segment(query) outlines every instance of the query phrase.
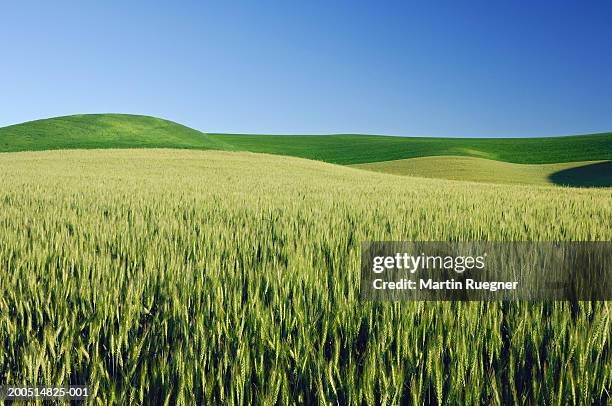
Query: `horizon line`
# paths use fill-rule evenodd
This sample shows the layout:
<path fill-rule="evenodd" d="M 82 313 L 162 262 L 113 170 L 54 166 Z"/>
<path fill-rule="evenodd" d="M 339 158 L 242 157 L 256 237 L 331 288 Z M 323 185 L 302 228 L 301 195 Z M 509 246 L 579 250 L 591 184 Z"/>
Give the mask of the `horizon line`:
<path fill-rule="evenodd" d="M 581 132 L 577 133 L 557 135 L 531 136 L 465 136 L 461 135 L 457 136 L 439 135 L 432 136 L 420 135 L 387 134 L 379 133 L 347 132 L 321 132 L 303 133 L 281 132 L 232 132 L 204 131 L 195 127 L 171 119 L 148 114 L 136 113 L 129 113 L 108 112 L 104 113 L 82 113 L 66 114 L 55 116 L 50 116 L 3 125 L 0 125 L 0 129 L 26 124 L 39 121 L 81 116 L 94 115 L 102 116 L 111 115 L 145 117 L 167 121 L 195 130 L 203 134 L 216 135 L 258 136 L 346 136 L 350 135 L 357 136 L 388 137 L 411 138 L 460 139 L 525 139 L 548 138 L 573 137 L 612 134 L 612 131 Z"/>

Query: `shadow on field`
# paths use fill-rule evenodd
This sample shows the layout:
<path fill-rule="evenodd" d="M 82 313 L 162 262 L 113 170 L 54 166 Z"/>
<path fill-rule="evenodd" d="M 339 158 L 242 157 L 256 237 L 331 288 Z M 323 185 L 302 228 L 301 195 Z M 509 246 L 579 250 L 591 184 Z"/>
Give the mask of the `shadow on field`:
<path fill-rule="evenodd" d="M 555 184 L 566 186 L 589 187 L 612 187 L 612 161 L 606 161 L 608 162 L 603 162 L 591 164 L 563 170 L 556 172 L 550 175 L 549 178 Z"/>

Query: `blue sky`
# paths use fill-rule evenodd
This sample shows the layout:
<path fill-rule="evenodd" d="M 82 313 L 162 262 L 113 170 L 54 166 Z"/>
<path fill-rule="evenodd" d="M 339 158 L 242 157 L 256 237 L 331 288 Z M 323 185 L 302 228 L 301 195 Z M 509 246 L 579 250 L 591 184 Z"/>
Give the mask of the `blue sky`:
<path fill-rule="evenodd" d="M 167 118 L 209 132 L 293 133 L 328 133 L 349 132 L 421 136 L 540 136 L 612 131 L 612 2 L 529 2 L 507 1 L 459 2 L 411 2 L 307 1 L 293 2 L 109 1 L 49 2 L 13 1 L 0 4 L 0 126 L 39 118 L 80 113 L 118 112 L 152 115 Z"/>

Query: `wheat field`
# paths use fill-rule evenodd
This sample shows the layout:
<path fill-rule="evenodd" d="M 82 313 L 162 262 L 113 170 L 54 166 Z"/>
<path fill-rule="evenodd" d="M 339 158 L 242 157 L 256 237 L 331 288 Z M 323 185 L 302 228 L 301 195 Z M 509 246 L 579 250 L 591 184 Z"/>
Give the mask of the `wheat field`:
<path fill-rule="evenodd" d="M 499 241 L 612 240 L 612 190 L 483 184 L 394 176 L 295 158 L 248 153 L 159 150 L 77 150 L 0 154 L 0 383 L 46 385 L 89 384 L 93 393 L 90 403 L 243 404 L 585 404 L 610 402 L 612 387 L 611 319 L 609 302 L 453 302 L 367 302 L 358 300 L 360 246 L 366 240 L 482 240 Z"/>

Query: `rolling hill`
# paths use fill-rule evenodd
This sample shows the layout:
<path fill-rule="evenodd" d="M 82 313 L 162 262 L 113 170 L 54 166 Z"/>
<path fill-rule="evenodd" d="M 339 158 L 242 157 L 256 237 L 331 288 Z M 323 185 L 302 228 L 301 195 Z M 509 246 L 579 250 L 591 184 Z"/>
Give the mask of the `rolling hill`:
<path fill-rule="evenodd" d="M 143 148 L 171 148 L 205 150 L 246 151 L 298 157 L 344 165 L 356 165 L 363 169 L 407 175 L 505 183 L 554 183 L 581 186 L 612 186 L 610 166 L 604 162 L 594 166 L 584 167 L 598 161 L 612 161 L 612 133 L 543 138 L 507 138 L 501 139 L 400 137 L 352 134 L 318 135 L 269 135 L 204 133 L 177 123 L 153 117 L 121 114 L 86 114 L 38 120 L 0 128 L 0 152 L 70 149 Z M 568 165 L 549 165 L 562 163 L 573 163 Z M 559 177 L 554 174 L 563 171 Z"/>
<path fill-rule="evenodd" d="M 544 138 L 511 138 L 497 139 L 403 137 L 347 134 L 325 135 L 272 135 L 204 133 L 170 121 L 152 117 L 120 114 L 87 114 L 45 119 L 0 128 L 0 152 L 65 149 L 120 148 L 143 148 L 160 147 L 198 149 L 236 150 L 294 156 L 339 164 L 353 164 L 442 155 L 469 156 L 516 163 L 550 163 L 612 159 L 612 133 Z"/>
<path fill-rule="evenodd" d="M 516 163 L 528 163 L 535 164 L 612 159 L 612 133 L 546 138 L 515 138 L 495 139 L 406 137 L 340 134 L 336 135 L 256 135 L 208 134 L 212 137 L 230 144 L 237 150 L 295 156 L 344 165 L 440 155 L 469 156 Z"/>
<path fill-rule="evenodd" d="M 352 165 L 354 167 L 379 172 L 419 177 L 494 183 L 523 184 L 556 184 L 572 186 L 612 186 L 612 161 L 589 161 L 546 164 L 519 164 L 472 157 L 444 156 L 432 156 L 398 160 Z"/>
<path fill-rule="evenodd" d="M 221 144 L 216 139 L 191 128 L 170 121 L 152 117 L 120 114 L 89 114 L 69 116 L 38 120 L 0 128 L 0 151 L 6 152 L 67 149 L 131 148 L 176 148 L 199 149 L 228 149 L 232 147 Z"/>

